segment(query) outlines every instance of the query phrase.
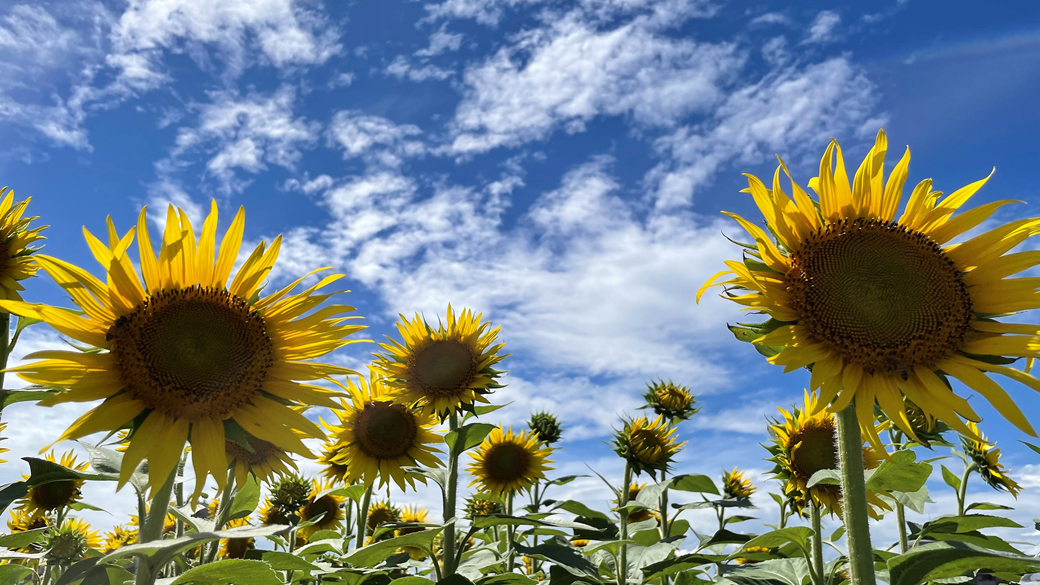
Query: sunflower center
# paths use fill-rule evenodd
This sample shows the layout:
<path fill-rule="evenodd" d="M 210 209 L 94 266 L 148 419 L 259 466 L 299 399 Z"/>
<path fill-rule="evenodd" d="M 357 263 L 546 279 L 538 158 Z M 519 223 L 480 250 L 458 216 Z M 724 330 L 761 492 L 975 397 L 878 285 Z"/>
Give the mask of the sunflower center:
<path fill-rule="evenodd" d="M 794 307 L 813 338 L 825 342 L 848 362 L 860 363 L 868 373 L 905 371 L 919 365 L 932 366 L 958 349 L 973 317 L 972 303 L 960 272 L 939 245 L 925 235 L 892 222 L 858 218 L 834 223 L 814 233 L 791 258 L 791 267 L 785 279 Z"/>
<path fill-rule="evenodd" d="M 500 443 L 491 447 L 484 459 L 484 470 L 487 477 L 497 483 L 507 484 L 525 479 L 530 470 L 531 464 L 531 455 L 523 446 L 512 443 Z"/>
<path fill-rule="evenodd" d="M 32 494 L 31 498 L 36 507 L 46 511 L 55 510 L 66 506 L 70 504 L 75 500 L 79 493 L 78 487 L 75 481 L 57 481 L 40 485 L 32 488 Z"/>
<path fill-rule="evenodd" d="M 339 507 L 339 503 L 331 496 L 325 495 L 306 506 L 302 515 L 304 520 L 310 520 L 324 514 L 316 526 L 323 527 L 333 525 L 338 521 L 337 514 Z"/>
<path fill-rule="evenodd" d="M 354 428 L 354 435 L 360 449 L 368 456 L 379 459 L 394 459 L 405 456 L 413 446 L 419 429 L 415 416 L 404 405 L 378 401 L 369 403 L 358 413 Z"/>
<path fill-rule="evenodd" d="M 663 448 L 665 445 L 659 433 L 651 429 L 638 429 L 631 433 L 630 443 L 632 447 L 633 454 L 641 461 L 648 464 L 656 463 L 663 456 Z"/>
<path fill-rule="evenodd" d="M 371 510 L 367 519 L 367 525 L 369 529 L 374 529 L 382 525 L 396 520 L 396 515 L 392 508 L 385 507 L 382 507 Z"/>
<path fill-rule="evenodd" d="M 791 450 L 790 458 L 792 466 L 800 478 L 807 480 L 811 478 L 813 474 L 821 470 L 836 469 L 838 465 L 835 441 L 835 430 L 832 424 L 827 426 L 805 428 L 792 434 L 790 438 Z"/>
<path fill-rule="evenodd" d="M 415 355 L 410 365 L 410 372 L 416 381 L 422 386 L 424 393 L 436 396 L 453 396 L 466 388 L 475 376 L 475 362 L 473 353 L 465 344 L 454 340 L 437 340 L 421 350 Z"/>
<path fill-rule="evenodd" d="M 249 439 L 249 446 L 254 450 L 251 452 L 247 451 L 244 447 L 233 441 L 229 440 L 225 442 L 225 450 L 228 461 L 237 461 L 247 466 L 257 466 L 273 458 L 280 450 L 274 445 L 268 442 L 253 437 Z"/>
<path fill-rule="evenodd" d="M 273 362 L 273 343 L 268 335 L 263 317 L 239 298 L 222 289 L 194 286 L 187 288 L 161 291 L 152 295 L 129 314 L 120 318 L 108 333 L 121 378 L 128 392 L 151 408 L 173 416 L 196 420 L 226 415 L 236 408 L 247 403 L 261 391 L 268 371 Z"/>

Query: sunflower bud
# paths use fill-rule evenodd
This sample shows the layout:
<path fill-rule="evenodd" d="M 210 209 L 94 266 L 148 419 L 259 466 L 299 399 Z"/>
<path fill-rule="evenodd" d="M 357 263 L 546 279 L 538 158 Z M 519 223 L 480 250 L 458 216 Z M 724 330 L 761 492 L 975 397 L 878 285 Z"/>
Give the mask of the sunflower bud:
<path fill-rule="evenodd" d="M 685 443 L 677 443 L 675 435 L 677 430 L 662 421 L 662 417 L 658 416 L 652 423 L 645 416 L 625 421 L 622 428 L 616 431 L 612 445 L 615 452 L 629 463 L 638 475 L 645 471 L 655 478 L 658 471 L 667 471 L 675 456 Z"/>
<path fill-rule="evenodd" d="M 485 492 L 479 492 L 466 500 L 465 507 L 466 518 L 473 519 L 480 516 L 488 516 L 494 514 L 500 514 L 504 513 L 504 508 L 501 502 L 492 494 Z"/>
<path fill-rule="evenodd" d="M 1007 491 L 1016 498 L 1022 487 L 1009 477 L 1009 471 L 999 462 L 1001 450 L 992 443 L 988 442 L 975 423 L 969 421 L 967 425 L 982 441 L 973 438 L 962 436 L 961 441 L 966 455 L 976 467 L 980 475 L 989 486 L 998 491 Z"/>
<path fill-rule="evenodd" d="M 670 380 L 666 382 L 659 380 L 647 384 L 647 392 L 643 394 L 648 406 L 652 408 L 656 414 L 664 417 L 667 422 L 672 423 L 678 420 L 687 420 L 701 409 L 695 406 L 696 402 L 695 396 L 690 392 L 689 388 L 674 383 Z"/>
<path fill-rule="evenodd" d="M 312 487 L 311 482 L 297 475 L 289 475 L 281 478 L 275 483 L 271 491 L 271 501 L 285 516 L 294 515 L 307 501 L 311 494 Z"/>
<path fill-rule="evenodd" d="M 722 479 L 724 495 L 726 498 L 741 499 L 747 499 L 753 494 L 756 488 L 751 484 L 750 480 L 744 478 L 744 472 L 739 471 L 735 468 L 731 471 L 724 471 Z"/>
<path fill-rule="evenodd" d="M 533 413 L 529 423 L 530 428 L 535 432 L 540 440 L 548 445 L 552 445 L 560 440 L 562 433 L 562 426 L 554 415 L 548 412 Z"/>
<path fill-rule="evenodd" d="M 66 520 L 59 528 L 53 530 L 46 539 L 44 547 L 47 559 L 57 563 L 78 561 L 84 558 L 90 548 L 93 548 L 100 544 L 98 534 L 91 529 L 87 523 L 79 519 Z"/>

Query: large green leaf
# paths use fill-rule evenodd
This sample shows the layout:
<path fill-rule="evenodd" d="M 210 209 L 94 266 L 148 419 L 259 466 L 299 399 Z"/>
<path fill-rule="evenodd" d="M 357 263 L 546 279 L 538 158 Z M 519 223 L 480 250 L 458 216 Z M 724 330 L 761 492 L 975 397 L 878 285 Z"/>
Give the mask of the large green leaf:
<path fill-rule="evenodd" d="M 549 519 L 539 519 L 528 517 L 518 517 L 501 514 L 491 514 L 491 515 L 475 517 L 472 521 L 473 526 L 481 530 L 497 526 L 549 526 L 574 529 L 577 530 L 592 530 L 595 528 L 586 524 L 576 522 L 560 521 Z"/>
<path fill-rule="evenodd" d="M 804 558 L 786 558 L 769 560 L 739 568 L 727 575 L 729 580 L 740 585 L 802 585 L 809 580 L 809 568 Z"/>
<path fill-rule="evenodd" d="M 279 570 L 310 571 L 318 571 L 319 567 L 310 563 L 296 555 L 284 552 L 276 551 L 262 551 L 261 559 L 270 565 L 272 569 Z"/>
<path fill-rule="evenodd" d="M 866 479 L 866 486 L 868 490 L 888 492 L 894 491 L 909 492 L 915 492 L 922 488 L 934 469 L 930 464 L 916 461 L 916 454 L 910 450 L 903 450 L 894 453 L 880 464 L 878 468 L 871 471 Z"/>
<path fill-rule="evenodd" d="M 712 479 L 706 475 L 696 474 L 684 474 L 672 478 L 669 483 L 671 488 L 680 491 L 691 492 L 708 493 L 718 495 L 720 494 Z"/>
<path fill-rule="evenodd" d="M 752 538 L 748 535 L 736 533 L 723 529 L 716 532 L 701 543 L 701 549 L 718 544 L 744 544 Z"/>
<path fill-rule="evenodd" d="M 567 500 L 562 502 L 558 502 L 555 507 L 582 517 L 593 518 L 599 518 L 605 520 L 611 519 L 606 514 L 587 507 L 584 503 L 574 500 Z"/>
<path fill-rule="evenodd" d="M 598 569 L 580 553 L 569 547 L 548 543 L 530 547 L 517 543 L 514 547 L 518 553 L 532 558 L 554 563 L 573 575 L 583 577 L 592 577 L 598 581 Z"/>
<path fill-rule="evenodd" d="M 523 575 L 512 573 L 514 574 L 504 574 L 494 575 L 482 578 L 477 581 L 475 585 L 537 585 L 535 581 Z M 393 585 L 409 585 L 399 583 L 400 580 L 395 580 Z M 422 585 L 417 582 L 411 585 Z"/>
<path fill-rule="evenodd" d="M 452 453 L 459 455 L 467 450 L 480 444 L 485 438 L 496 426 L 488 423 L 471 423 L 449 432 L 445 436 L 445 441 Z"/>
<path fill-rule="evenodd" d="M 628 547 L 628 557 L 630 576 L 632 571 L 636 571 L 637 580 L 640 573 L 644 568 L 666 560 L 681 546 L 683 539 L 680 537 L 662 540 L 648 546 L 634 545 Z"/>
<path fill-rule="evenodd" d="M 933 502 L 929 495 L 927 486 L 922 486 L 919 490 L 912 492 L 892 491 L 889 495 L 904 506 L 920 514 L 924 514 L 924 510 L 925 504 Z"/>
<path fill-rule="evenodd" d="M 343 561 L 356 567 L 369 568 L 380 563 L 399 548 L 407 546 L 420 548 L 428 551 L 432 549 L 434 539 L 440 532 L 440 528 L 409 534 L 385 540 L 354 550 L 344 557 Z"/>
<path fill-rule="evenodd" d="M 648 565 L 642 568 L 644 581 L 650 581 L 661 576 L 670 575 L 689 570 L 702 565 L 711 564 L 722 562 L 726 559 L 726 555 L 717 555 L 693 553 L 695 554 L 687 554 Z"/>
<path fill-rule="evenodd" d="M 915 547 L 906 553 L 887 560 L 891 585 L 915 585 L 934 580 L 959 576 L 969 571 L 980 570 L 991 573 L 1000 572 L 1009 572 L 1021 574 L 1040 570 L 1040 559 L 1022 556 L 1002 555 L 986 549 L 961 542 L 938 542 Z"/>
<path fill-rule="evenodd" d="M 179 553 L 197 546 L 203 543 L 226 538 L 262 538 L 285 533 L 290 530 L 290 526 L 274 526 L 252 527 L 248 526 L 232 528 L 227 530 L 195 533 L 172 539 L 168 539 L 130 545 L 118 549 L 104 556 L 100 562 L 111 562 L 124 557 L 135 555 L 140 555 L 151 559 L 150 563 L 157 566 L 166 563 Z"/>
<path fill-rule="evenodd" d="M 282 585 L 282 580 L 266 562 L 240 559 L 228 559 L 209 564 L 205 564 L 189 570 L 173 581 L 171 585 L 185 585 L 189 584 L 202 585 Z"/>
<path fill-rule="evenodd" d="M 107 564 L 103 565 L 98 564 L 100 557 L 94 557 L 73 564 L 69 569 L 65 571 L 54 585 L 70 585 L 74 583 L 81 585 L 121 585 L 125 582 L 133 580 L 134 575 L 121 566 Z"/>
<path fill-rule="evenodd" d="M 795 526 L 772 531 L 753 538 L 744 544 L 744 548 L 756 547 L 777 548 L 791 542 L 804 551 L 808 551 L 809 546 L 808 544 L 809 540 L 813 535 L 813 529 L 802 526 Z M 736 552 L 733 556 L 737 556 Z"/>
<path fill-rule="evenodd" d="M 259 503 L 261 491 L 259 483 L 254 475 L 250 474 L 247 478 L 245 485 L 237 486 L 237 491 L 232 501 L 227 520 L 229 521 L 247 517 L 255 511 Z"/>
<path fill-rule="evenodd" d="M 17 585 L 30 582 L 27 578 L 31 577 L 35 573 L 28 567 L 15 564 L 9 564 L 5 565 L 0 565 L 0 585 Z"/>
<path fill-rule="evenodd" d="M 42 541 L 46 537 L 47 527 L 37 529 L 19 532 L 7 535 L 0 536 L 0 548 L 23 548 Z"/>

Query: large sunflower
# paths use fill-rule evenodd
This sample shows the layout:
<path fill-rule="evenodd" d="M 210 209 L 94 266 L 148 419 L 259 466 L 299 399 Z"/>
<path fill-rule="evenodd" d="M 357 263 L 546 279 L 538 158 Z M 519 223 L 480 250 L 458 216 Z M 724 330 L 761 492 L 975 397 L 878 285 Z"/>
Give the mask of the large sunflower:
<path fill-rule="evenodd" d="M 349 377 L 345 388 L 351 396 L 351 402 L 342 401 L 336 412 L 340 422 L 334 426 L 326 425 L 336 441 L 332 463 L 347 466 L 346 483 L 358 481 L 373 486 L 378 480 L 381 486 L 388 485 L 391 479 L 403 490 L 408 486 L 415 487 L 415 479 L 404 471 L 407 466 L 439 467 L 443 465 L 436 454 L 441 452 L 431 444 L 443 442 L 443 436 L 432 430 L 437 422 L 431 414 L 425 414 L 411 407 L 411 402 L 390 394 L 383 379 L 373 372 L 368 382 L 359 377 L 357 385 Z"/>
<path fill-rule="evenodd" d="M 1000 462 L 1000 449 L 995 447 L 994 443 L 989 442 L 973 422 L 969 422 L 968 426 L 981 441 L 969 436 L 963 436 L 961 440 L 964 452 L 972 462 L 985 482 L 991 487 L 997 490 L 1004 490 L 1010 492 L 1016 499 L 1022 487 L 1009 476 L 1009 471 Z"/>
<path fill-rule="evenodd" d="M 464 308 L 457 317 L 450 304 L 447 310 L 447 324 L 441 323 L 435 328 L 417 313 L 411 322 L 402 314 L 397 326 L 404 343 L 388 338 L 390 344 L 379 344 L 388 355 L 376 354 L 377 360 L 372 366 L 384 374 L 402 402 L 419 404 L 425 414 L 436 414 L 443 419 L 449 414 L 460 409 L 471 411 L 475 402 L 488 403 L 485 395 L 502 386 L 495 380 L 503 373 L 492 368 L 510 354 L 497 355 L 504 343 L 494 344 L 499 328 L 490 329 L 490 323 L 481 323 L 481 315 Z"/>
<path fill-rule="evenodd" d="M 329 390 L 300 382 L 351 372 L 339 366 L 307 362 L 351 342 L 344 338 L 364 327 L 344 324 L 352 307 L 332 305 L 310 313 L 331 295 L 315 293 L 340 277 L 329 275 L 301 293 L 289 294 L 304 278 L 273 294 L 259 299 L 259 290 L 272 269 L 280 248 L 280 236 L 269 248 L 261 241 L 232 279 L 231 273 L 239 253 L 244 227 L 244 209 L 240 209 L 217 249 L 217 209 L 214 201 L 198 239 L 184 211 L 169 207 L 157 258 L 149 236 L 145 210 L 141 211 L 137 227 L 120 238 L 110 220 L 107 246 L 84 228 L 87 244 L 106 272 L 102 280 L 73 265 L 41 254 L 36 260 L 74 300 L 84 316 L 50 306 L 0 300 L 0 309 L 45 321 L 66 336 L 102 350 L 89 352 L 45 350 L 26 357 L 40 360 L 12 369 L 29 382 L 69 389 L 41 403 L 104 401 L 72 424 L 58 440 L 74 439 L 132 424 L 134 429 L 122 464 L 121 485 L 126 482 L 143 458 L 149 461 L 150 486 L 162 485 L 177 465 L 186 439 L 191 442 L 198 487 L 211 474 L 222 487 L 227 466 L 225 428 L 233 424 L 287 452 L 310 453 L 294 431 L 320 438 L 323 432 L 294 407 L 300 405 L 336 406 Z M 141 279 L 127 250 L 137 232 Z"/>
<path fill-rule="evenodd" d="M 552 449 L 539 441 L 537 433 L 522 431 L 516 434 L 511 427 L 507 431 L 500 425 L 491 431 L 482 443 L 471 453 L 472 461 L 467 470 L 475 477 L 469 485 L 479 485 L 481 491 L 500 496 L 527 489 L 537 481 L 545 478 L 545 472 L 554 468 L 548 466 L 552 461 L 548 459 Z"/>
<path fill-rule="evenodd" d="M 817 484 L 807 489 L 808 482 L 817 471 L 838 469 L 838 457 L 836 443 L 836 423 L 834 414 L 818 409 L 817 395 L 805 392 L 802 408 L 793 407 L 790 411 L 778 408 L 784 420 L 772 420 L 769 429 L 773 442 L 767 448 L 773 456 L 770 460 L 776 463 L 772 471 L 784 484 L 784 493 L 800 515 L 809 497 L 829 513 L 841 513 L 841 486 L 832 484 Z M 864 469 L 873 469 L 879 466 L 879 456 L 871 446 L 865 445 L 863 449 Z M 867 499 L 874 508 L 887 509 L 887 505 L 870 491 Z"/>
<path fill-rule="evenodd" d="M 0 189 L 0 253 L 0 299 L 21 300 L 19 292 L 25 289 L 19 282 L 33 276 L 38 268 L 31 255 L 39 249 L 30 247 L 30 244 L 45 238 L 39 233 L 48 226 L 44 226 L 28 229 L 29 223 L 38 217 L 22 217 L 31 199 L 31 197 L 14 204 L 14 191 L 4 187 Z"/>
<path fill-rule="evenodd" d="M 996 321 L 994 317 L 1040 307 L 1037 278 L 1008 278 L 1040 263 L 1040 252 L 1006 253 L 1040 231 L 1040 219 L 1022 219 L 991 229 L 955 245 L 949 242 L 976 227 L 1009 201 L 997 201 L 954 215 L 989 178 L 962 187 L 943 199 L 927 178 L 916 186 L 901 216 L 896 217 L 910 158 L 908 149 L 885 183 L 882 170 L 888 140 L 880 130 L 874 146 L 859 168 L 850 187 L 839 145 L 832 141 L 822 158 L 818 177 L 808 182 L 820 199 L 815 202 L 791 179 L 793 199 L 780 188 L 780 169 L 791 178 L 782 160 L 769 190 L 758 178 L 748 174 L 749 192 L 764 215 L 769 233 L 743 218 L 729 213 L 755 239 L 744 262 L 727 261 L 728 270 L 715 275 L 698 292 L 697 298 L 710 286 L 727 286 L 726 298 L 771 317 L 768 321 L 741 331 L 786 371 L 812 365 L 811 390 L 821 389 L 818 407 L 840 412 L 854 400 L 859 423 L 876 449 L 882 449 L 873 425 L 875 400 L 897 426 L 913 438 L 902 398 L 906 396 L 924 411 L 966 434 L 972 433 L 960 418 L 981 420 L 966 400 L 954 393 L 945 376 L 953 376 L 987 399 L 1008 420 L 1032 436 L 1036 432 L 1011 398 L 987 373 L 998 373 L 1040 391 L 1040 380 L 1001 363 L 1040 356 L 1040 326 Z"/>
<path fill-rule="evenodd" d="M 84 484 L 84 480 L 64 480 L 46 483 L 30 488 L 24 497 L 17 501 L 19 510 L 25 511 L 34 516 L 41 516 L 65 508 L 78 501 L 81 497 L 81 490 Z M 44 456 L 47 461 L 57 463 L 66 468 L 77 471 L 86 471 L 89 464 L 85 462 L 79 463 L 73 451 L 65 452 L 58 461 L 53 449 Z"/>

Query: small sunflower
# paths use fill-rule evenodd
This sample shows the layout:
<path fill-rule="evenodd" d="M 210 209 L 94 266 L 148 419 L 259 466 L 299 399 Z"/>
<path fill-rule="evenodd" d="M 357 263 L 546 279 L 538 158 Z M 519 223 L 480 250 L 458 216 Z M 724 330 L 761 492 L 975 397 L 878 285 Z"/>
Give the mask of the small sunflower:
<path fill-rule="evenodd" d="M 494 514 L 500 514 L 504 513 L 504 508 L 498 496 L 485 492 L 478 492 L 466 500 L 465 505 L 465 513 L 467 518 L 472 519 L 481 516 L 488 516 Z"/>
<path fill-rule="evenodd" d="M 47 517 L 43 515 L 35 516 L 30 512 L 22 510 L 11 509 L 11 518 L 7 521 L 7 525 L 11 534 L 44 528 L 50 525 Z M 12 549 L 19 552 L 30 553 L 37 552 L 40 546 L 35 544 L 25 547 L 19 547 Z"/>
<path fill-rule="evenodd" d="M 411 322 L 402 314 L 397 326 L 403 340 L 402 344 L 388 337 L 389 343 L 380 345 L 387 355 L 376 354 L 377 360 L 372 366 L 386 376 L 388 383 L 399 396 L 399 400 L 407 404 L 417 404 L 425 415 L 439 415 L 442 420 L 459 409 L 472 411 L 475 402 L 487 403 L 486 394 L 501 386 L 496 379 L 503 373 L 492 368 L 509 355 L 498 355 L 504 344 L 494 344 L 499 328 L 491 329 L 489 323 L 481 323 L 481 315 L 465 309 L 457 316 L 449 304 L 447 311 L 447 324 L 439 323 L 436 329 L 417 313 Z"/>
<path fill-rule="evenodd" d="M 64 480 L 47 483 L 30 488 L 25 496 L 18 500 L 18 509 L 27 511 L 35 516 L 39 516 L 65 508 L 81 499 L 81 490 L 84 484 L 83 480 Z M 57 463 L 66 468 L 77 471 L 86 471 L 89 465 L 87 462 L 80 463 L 72 450 L 61 455 L 60 462 L 56 457 L 55 453 L 52 449 L 45 457 L 47 461 Z M 29 476 L 23 476 L 26 480 Z"/>
<path fill-rule="evenodd" d="M 336 440 L 334 463 L 347 466 L 348 471 L 345 479 L 348 483 L 358 481 L 368 485 L 388 485 L 392 479 L 403 491 L 408 486 L 415 488 L 415 478 L 407 474 L 405 468 L 411 466 L 439 467 L 443 465 L 436 455 L 441 452 L 433 444 L 443 442 L 443 437 L 434 430 L 436 422 L 432 415 L 424 414 L 410 407 L 411 401 L 401 401 L 401 397 L 389 394 L 385 381 L 373 372 L 368 383 L 361 377 L 356 385 L 349 377 L 345 388 L 351 396 L 351 402 L 342 401 L 336 412 L 340 422 L 335 426 L 326 425 Z"/>
<path fill-rule="evenodd" d="M 472 454 L 472 461 L 467 470 L 475 477 L 470 486 L 479 484 L 481 490 L 500 496 L 527 489 L 537 481 L 545 478 L 545 471 L 553 469 L 546 464 L 553 463 L 548 458 L 552 450 L 540 442 L 534 432 L 530 433 L 524 432 L 514 433 L 511 427 L 505 431 L 501 425 L 492 431 Z"/>
<path fill-rule="evenodd" d="M 323 514 L 317 523 L 300 531 L 308 538 L 319 530 L 331 530 L 339 528 L 345 518 L 345 513 L 343 509 L 344 497 L 322 492 L 326 492 L 334 486 L 330 481 L 321 482 L 312 479 L 312 490 L 307 502 L 299 510 L 300 521 L 304 522 L 312 520 Z"/>
<path fill-rule="evenodd" d="M 163 536 L 174 533 L 177 525 L 177 518 L 172 513 L 168 513 L 164 519 L 162 531 Z M 136 515 L 131 515 L 130 518 L 129 525 L 135 528 L 135 532 L 140 529 L 140 518 Z M 146 515 L 148 511 L 146 506 Z"/>
<path fill-rule="evenodd" d="M 701 409 L 696 406 L 696 399 L 688 387 L 676 384 L 670 380 L 666 382 L 661 379 L 647 384 L 647 391 L 643 394 L 648 406 L 652 408 L 656 414 L 664 417 L 666 421 L 670 423 L 680 420 L 687 420 Z"/>
<path fill-rule="evenodd" d="M 836 423 L 834 414 L 818 409 L 818 395 L 805 391 L 802 408 L 793 407 L 790 412 L 779 407 L 783 420 L 772 420 L 769 429 L 773 442 L 767 448 L 773 456 L 770 460 L 776 463 L 772 471 L 784 484 L 784 490 L 795 510 L 801 515 L 809 497 L 831 514 L 841 512 L 841 486 L 833 484 L 819 484 L 807 489 L 808 481 L 818 471 L 838 468 L 838 457 L 836 443 Z M 873 469 L 879 466 L 879 456 L 872 446 L 865 445 L 863 449 L 864 469 Z M 877 516 L 875 509 L 888 509 L 887 505 L 873 493 L 868 493 L 868 501 L 871 505 L 871 514 Z"/>
<path fill-rule="evenodd" d="M 910 160 L 909 148 L 885 183 L 883 170 L 888 144 L 884 131 L 879 131 L 874 145 L 859 168 L 850 187 L 840 147 L 832 140 L 821 160 L 818 177 L 808 183 L 819 196 L 815 202 L 792 180 L 793 199 L 781 189 L 780 171 L 790 176 L 782 160 L 773 177 L 772 190 L 750 174 L 748 191 L 763 214 L 772 237 L 754 223 L 729 213 L 754 239 L 744 262 L 726 261 L 729 269 L 713 276 L 697 293 L 698 299 L 709 286 L 726 286 L 724 297 L 771 318 L 746 330 L 749 338 L 787 372 L 811 365 L 810 390 L 821 390 L 817 408 L 838 412 L 854 402 L 860 425 L 875 450 L 884 450 L 874 426 L 875 401 L 893 423 L 911 438 L 915 434 L 907 418 L 904 395 L 925 412 L 968 436 L 971 432 L 961 419 L 981 420 L 966 400 L 956 394 L 944 377 L 954 377 L 989 401 L 1007 420 L 1031 436 L 1037 434 L 1013 400 L 988 374 L 999 374 L 1040 391 L 1040 379 L 1004 364 L 1019 358 L 1033 359 L 1040 356 L 1040 326 L 996 321 L 994 317 L 1040 308 L 1035 278 L 1009 278 L 1040 263 L 1034 252 L 1008 253 L 1040 231 L 1040 218 L 1022 219 L 988 230 L 959 243 L 949 243 L 986 221 L 995 211 L 1013 201 L 997 201 L 954 215 L 989 179 L 978 180 L 943 198 L 927 178 L 915 187 L 901 216 L 896 217 Z"/>
<path fill-rule="evenodd" d="M 404 523 L 425 524 L 428 520 L 428 513 L 426 508 L 415 505 L 410 506 L 406 506 L 402 509 L 400 517 L 400 522 Z M 409 554 L 410 558 L 417 561 L 421 560 L 427 556 L 427 552 L 419 547 L 408 546 L 400 548 L 400 552 L 405 552 Z M 395 536 L 399 537 L 424 530 L 421 526 L 408 527 L 400 528 L 395 531 Z"/>
<path fill-rule="evenodd" d="M 745 499 L 749 498 L 756 490 L 749 479 L 744 478 L 744 472 L 735 468 L 731 471 L 724 471 L 722 479 L 724 495 L 726 498 Z"/>
<path fill-rule="evenodd" d="M 975 435 L 982 440 L 977 440 L 969 436 L 962 436 L 961 440 L 964 451 L 974 464 L 985 482 L 994 489 L 1007 491 L 1016 498 L 1022 487 L 1009 477 L 1009 471 L 999 462 L 1001 449 L 995 447 L 995 443 L 990 443 L 973 422 L 969 422 L 968 426 Z"/>
<path fill-rule="evenodd" d="M 548 412 L 533 413 L 528 424 L 530 429 L 535 432 L 540 440 L 548 445 L 552 445 L 560 440 L 562 436 L 562 427 L 555 415 Z"/>
<path fill-rule="evenodd" d="M 350 484 L 351 482 L 347 479 L 349 475 L 349 453 L 344 453 L 341 451 L 347 447 L 344 445 L 340 445 L 333 436 L 331 439 L 324 442 L 318 456 L 317 461 L 321 467 L 321 474 L 324 478 L 334 481 Z M 335 463 L 336 458 L 347 462 L 345 463 Z"/>
<path fill-rule="evenodd" d="M 571 545 L 577 548 L 582 548 L 590 544 L 590 540 L 586 539 L 571 539 Z"/>
<path fill-rule="evenodd" d="M 659 518 L 656 508 L 652 510 L 648 509 L 640 509 L 629 512 L 628 519 L 628 523 L 636 523 Z M 634 482 L 629 486 L 628 502 L 634 502 L 640 492 L 646 485 L 645 483 L 641 484 Z M 616 506 L 620 504 L 616 499 L 615 501 Z"/>
<path fill-rule="evenodd" d="M 277 476 L 289 475 L 298 470 L 297 466 L 290 455 L 275 444 L 250 436 L 247 440 L 249 449 L 235 441 L 225 440 L 225 452 L 228 462 L 232 462 L 235 466 L 236 485 L 243 486 L 249 473 L 255 476 L 259 481 L 270 482 Z"/>
<path fill-rule="evenodd" d="M 13 190 L 3 187 L 0 191 L 0 242 L 0 299 L 21 301 L 19 292 L 25 289 L 19 282 L 34 276 L 38 267 L 32 256 L 39 248 L 29 247 L 32 243 L 44 239 L 39 233 L 48 226 L 44 226 L 28 229 L 30 223 L 38 217 L 23 217 L 31 198 L 15 203 Z"/>
<path fill-rule="evenodd" d="M 369 533 L 373 532 L 380 526 L 388 523 L 400 521 L 401 515 L 401 510 L 395 506 L 388 500 L 373 503 L 369 508 L 366 523 Z"/>
<path fill-rule="evenodd" d="M 767 554 L 772 551 L 767 547 L 753 546 L 745 548 L 742 552 L 747 553 Z M 750 559 L 743 557 L 738 557 L 733 560 L 738 564 L 741 565 L 753 564 L 761 562 L 761 560 Z"/>
<path fill-rule="evenodd" d="M 89 524 L 78 518 L 66 520 L 57 528 L 50 531 L 47 538 L 44 542 L 44 548 L 47 559 L 53 562 L 66 563 L 74 562 L 83 559 L 90 549 L 101 550 L 102 542 L 98 533 L 91 528 Z"/>
<path fill-rule="evenodd" d="M 660 414 L 653 422 L 642 416 L 624 422 L 622 429 L 616 431 L 612 444 L 617 454 L 627 460 L 638 475 L 645 471 L 655 478 L 657 472 L 667 471 L 675 456 L 687 442 L 676 443 L 677 429 L 664 422 Z"/>
<path fill-rule="evenodd" d="M 279 525 L 290 525 L 292 522 L 287 514 L 284 513 L 280 507 L 269 498 L 265 502 L 260 512 L 260 518 L 262 525 L 266 526 Z"/>
<path fill-rule="evenodd" d="M 106 555 L 122 547 L 137 543 L 139 534 L 137 530 L 131 530 L 121 525 L 116 525 L 111 532 L 105 532 L 102 550 Z"/>
<path fill-rule="evenodd" d="M 353 372 L 339 366 L 309 362 L 351 342 L 346 338 L 364 327 L 346 324 L 351 307 L 330 305 L 312 313 L 329 295 L 315 293 L 340 278 L 330 275 L 301 293 L 290 294 L 303 278 L 262 299 L 258 293 L 274 264 L 282 244 L 279 236 L 270 247 L 260 243 L 233 278 L 231 272 L 238 258 L 244 227 L 244 209 L 240 209 L 218 249 L 217 242 L 217 208 L 214 200 L 198 239 L 186 213 L 170 205 L 158 255 L 154 253 L 143 208 L 136 227 L 120 237 L 110 219 L 108 245 L 84 229 L 87 243 L 106 273 L 100 280 L 77 266 L 40 254 L 36 261 L 73 298 L 83 316 L 52 306 L 0 300 L 0 310 L 40 319 L 74 340 L 101 350 L 88 352 L 49 350 L 26 356 L 34 362 L 13 368 L 25 381 L 68 389 L 40 403 L 104 401 L 74 422 L 57 440 L 77 439 L 93 433 L 133 426 L 121 469 L 120 488 L 144 459 L 148 460 L 150 486 L 160 486 L 177 466 L 186 441 L 191 442 L 198 491 L 210 474 L 222 488 L 227 467 L 225 426 L 236 424 L 251 435 L 274 444 L 284 451 L 308 455 L 309 451 L 295 432 L 323 439 L 322 430 L 299 412 L 299 405 L 335 406 L 334 392 L 305 382 Z M 128 250 L 137 232 L 140 276 Z"/>
<path fill-rule="evenodd" d="M 244 559 L 248 551 L 255 548 L 255 539 L 251 538 L 231 538 L 229 539 L 221 539 L 218 554 L 221 559 Z M 248 526 L 249 522 L 244 517 L 227 522 L 226 529 L 244 526 Z"/>

